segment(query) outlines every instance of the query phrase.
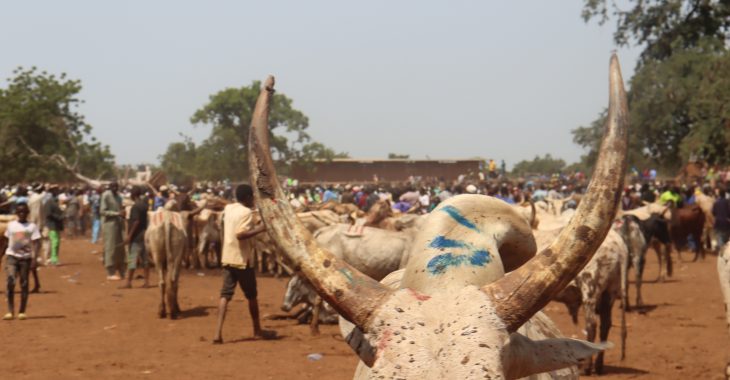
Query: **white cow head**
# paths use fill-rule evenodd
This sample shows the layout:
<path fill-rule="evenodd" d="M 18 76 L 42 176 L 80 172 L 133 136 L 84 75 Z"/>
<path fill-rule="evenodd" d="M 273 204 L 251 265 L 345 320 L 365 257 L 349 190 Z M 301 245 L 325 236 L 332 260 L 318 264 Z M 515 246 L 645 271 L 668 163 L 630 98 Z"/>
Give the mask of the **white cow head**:
<path fill-rule="evenodd" d="M 371 369 L 365 376 L 373 378 L 515 378 L 568 366 L 596 352 L 597 348 L 585 342 L 566 339 L 531 340 L 516 333 L 517 329 L 561 291 L 590 259 L 608 232 L 619 201 L 626 165 L 628 111 L 618 61 L 614 55 L 610 67 L 610 99 L 608 119 L 597 166 L 588 190 L 571 222 L 548 248 L 535 255 L 535 243 L 528 224 L 507 205 L 476 195 L 455 197 L 443 203 L 429 215 L 415 239 L 400 288 L 394 290 L 369 278 L 320 247 L 298 220 L 279 184 L 269 149 L 268 115 L 274 82 L 273 76 L 265 80 L 254 111 L 249 139 L 249 166 L 257 205 L 272 237 L 295 266 L 295 270 L 305 276 L 319 294 L 365 336 L 355 350 Z"/>

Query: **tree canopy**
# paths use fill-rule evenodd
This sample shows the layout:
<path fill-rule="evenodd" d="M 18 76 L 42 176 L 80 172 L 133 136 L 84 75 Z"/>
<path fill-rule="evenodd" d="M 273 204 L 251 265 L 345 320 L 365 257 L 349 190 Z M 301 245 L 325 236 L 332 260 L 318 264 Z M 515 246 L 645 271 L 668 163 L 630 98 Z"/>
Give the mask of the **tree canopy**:
<path fill-rule="evenodd" d="M 188 138 L 181 142 L 171 143 L 164 154 L 160 156 L 162 169 L 173 182 L 181 183 L 196 180 L 218 180 L 227 179 L 238 180 L 247 178 L 248 173 L 247 160 L 247 143 L 252 114 L 258 97 L 261 85 L 260 81 L 254 81 L 248 86 L 224 89 L 210 96 L 208 103 L 194 113 L 190 120 L 195 126 L 207 126 L 211 128 L 210 136 L 198 145 Z M 309 125 L 309 119 L 303 113 L 292 106 L 292 100 L 283 94 L 277 93 L 272 97 L 269 118 L 270 142 L 272 149 L 272 155 L 284 173 L 293 162 L 307 167 L 314 159 L 329 159 L 349 156 L 343 152 L 338 153 L 318 142 L 312 142 L 306 131 Z"/>
<path fill-rule="evenodd" d="M 77 110 L 81 100 L 77 97 L 82 88 L 80 80 L 67 79 L 66 74 L 56 75 L 41 71 L 34 67 L 27 69 L 20 67 L 13 71 L 13 77 L 7 79 L 8 84 L 6 88 L 0 88 L 0 159 L 3 163 L 3 180 L 12 182 L 27 181 L 59 181 L 73 179 L 89 179 L 85 176 L 94 177 L 109 176 L 113 174 L 114 166 L 114 159 L 107 146 L 100 144 L 91 134 L 91 127 Z"/>
<path fill-rule="evenodd" d="M 613 17 L 616 21 L 616 29 L 614 33 L 614 41 L 618 46 L 643 45 L 642 60 L 664 59 L 672 55 L 675 51 L 698 46 L 706 37 L 718 41 L 727 41 L 730 36 L 730 2 L 722 0 L 629 0 L 618 4 L 614 1 L 604 0 L 584 0 L 582 16 L 585 21 L 596 20 L 602 25 Z M 627 5 L 627 11 L 620 8 Z"/>
<path fill-rule="evenodd" d="M 730 53 L 727 43 L 730 38 L 730 2 L 702 0 L 692 1 L 629 1 L 631 10 L 621 11 L 613 4 L 613 14 L 617 20 L 617 28 L 613 38 L 618 46 L 634 44 L 643 45 L 644 49 L 634 75 L 631 79 L 628 96 L 631 127 L 629 155 L 630 164 L 638 167 L 654 166 L 672 173 L 690 158 L 704 159 L 711 164 L 730 164 L 730 108 Z M 574 142 L 589 150 L 584 159 L 586 164 L 592 165 L 595 161 L 605 115 L 605 109 L 591 125 L 573 130 Z M 609 19 L 609 6 L 606 0 L 586 0 L 583 15 L 586 20 L 597 19 L 603 23 Z"/>

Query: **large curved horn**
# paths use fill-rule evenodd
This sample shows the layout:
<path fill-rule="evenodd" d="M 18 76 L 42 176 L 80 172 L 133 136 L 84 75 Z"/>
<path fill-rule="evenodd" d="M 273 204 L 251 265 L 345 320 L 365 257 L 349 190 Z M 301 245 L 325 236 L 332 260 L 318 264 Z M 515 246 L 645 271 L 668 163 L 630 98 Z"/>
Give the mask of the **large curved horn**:
<path fill-rule="evenodd" d="M 254 110 L 249 136 L 248 157 L 251 183 L 254 189 L 255 201 L 270 235 L 285 254 L 293 263 L 295 271 L 301 271 L 313 286 L 319 295 L 329 303 L 345 318 L 367 332 L 370 316 L 390 291 L 379 283 L 361 273 L 342 260 L 336 258 L 330 253 L 318 246 L 311 234 L 301 223 L 289 203 L 279 183 L 271 156 L 269 144 L 268 118 L 271 97 L 274 91 L 274 78 L 270 75 L 263 85 Z"/>
<path fill-rule="evenodd" d="M 618 60 L 614 53 L 610 63 L 610 78 L 609 111 L 597 164 L 589 187 L 569 225 L 565 228 L 552 244 L 542 251 L 523 266 L 502 278 L 481 288 L 491 297 L 498 314 L 504 322 L 508 331 L 513 332 L 544 306 L 573 279 L 591 258 L 606 236 L 613 221 L 620 198 L 626 166 L 628 115 L 626 96 Z"/>

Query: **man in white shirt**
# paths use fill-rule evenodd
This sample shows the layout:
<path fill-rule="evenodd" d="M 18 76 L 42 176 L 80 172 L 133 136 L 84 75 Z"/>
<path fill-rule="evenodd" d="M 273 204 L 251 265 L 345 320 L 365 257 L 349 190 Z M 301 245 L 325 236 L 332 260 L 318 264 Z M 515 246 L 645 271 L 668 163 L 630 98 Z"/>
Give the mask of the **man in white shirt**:
<path fill-rule="evenodd" d="M 253 243 L 250 239 L 267 229 L 262 225 L 255 227 L 255 212 L 251 209 L 254 207 L 253 190 L 251 186 L 243 184 L 238 186 L 235 191 L 235 195 L 237 202 L 226 206 L 223 211 L 222 246 L 223 284 L 220 295 L 218 324 L 213 344 L 222 344 L 222 329 L 228 304 L 234 293 L 237 283 L 248 300 L 249 310 L 253 323 L 254 337 L 263 339 L 265 335 L 260 326 L 256 281 L 254 268 Z"/>
<path fill-rule="evenodd" d="M 6 294 L 8 305 L 8 313 L 4 315 L 3 320 L 14 320 L 14 300 L 15 284 L 18 276 L 20 277 L 21 295 L 21 300 L 18 318 L 20 320 L 26 320 L 26 314 L 25 313 L 27 305 L 29 293 L 29 272 L 32 264 L 34 265 L 40 246 L 41 233 L 36 225 L 28 221 L 29 211 L 29 206 L 25 203 L 21 203 L 16 206 L 16 214 L 18 219 L 9 223 L 5 232 L 5 236 L 8 240 L 8 247 L 5 253 L 6 255 L 7 290 Z"/>

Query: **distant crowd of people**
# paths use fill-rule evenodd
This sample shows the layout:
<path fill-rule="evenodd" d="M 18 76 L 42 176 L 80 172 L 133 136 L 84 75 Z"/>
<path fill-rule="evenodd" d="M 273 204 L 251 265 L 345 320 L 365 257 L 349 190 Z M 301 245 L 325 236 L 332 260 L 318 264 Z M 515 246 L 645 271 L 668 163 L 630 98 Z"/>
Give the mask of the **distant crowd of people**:
<path fill-rule="evenodd" d="M 223 285 L 220 293 L 219 316 L 214 343 L 222 343 L 222 327 L 226 309 L 235 287 L 239 285 L 249 302 L 249 311 L 254 321 L 254 335 L 266 336 L 259 323 L 256 284 L 249 239 L 265 230 L 262 223 L 256 223 L 252 188 L 247 185 L 234 186 L 226 182 L 191 187 L 162 185 L 156 188 L 150 187 L 121 186 L 114 181 L 97 190 L 82 186 L 63 187 L 51 184 L 38 184 L 6 186 L 0 190 L 0 214 L 15 214 L 14 220 L 8 220 L 4 235 L 9 242 L 5 252 L 6 260 L 8 312 L 3 319 L 25 319 L 31 274 L 36 282 L 32 292 L 40 289 L 37 268 L 39 264 L 52 266 L 60 264 L 61 238 L 85 237 L 89 228 L 91 243 L 103 242 L 103 261 L 108 281 L 126 280 L 121 287 L 130 289 L 136 269 L 143 269 L 143 287 L 149 286 L 149 270 L 151 262 L 144 239 L 145 232 L 149 225 L 148 212 L 173 205 L 175 210 L 197 212 L 199 201 L 217 199 L 223 203 L 222 249 Z M 332 202 L 354 205 L 365 213 L 377 202 L 388 201 L 395 212 L 407 213 L 428 213 L 440 203 L 458 194 L 479 194 L 492 196 L 510 204 L 563 199 L 566 207 L 575 207 L 589 182 L 582 173 L 544 175 L 521 179 L 506 179 L 491 161 L 485 175 L 463 175 L 452 181 L 435 178 L 411 178 L 402 182 L 323 184 L 300 184 L 290 178 L 282 182 L 294 209 L 304 210 Z M 713 177 L 712 186 L 708 183 L 674 186 L 658 181 L 649 173 L 647 178 L 635 176 L 624 190 L 621 207 L 627 210 L 657 201 L 681 206 L 693 204 L 700 193 L 713 196 L 716 200 L 712 210 L 718 244 L 722 247 L 730 238 L 730 209 L 726 177 Z M 14 289 L 17 282 L 21 288 L 21 300 L 18 315 L 14 313 Z"/>

